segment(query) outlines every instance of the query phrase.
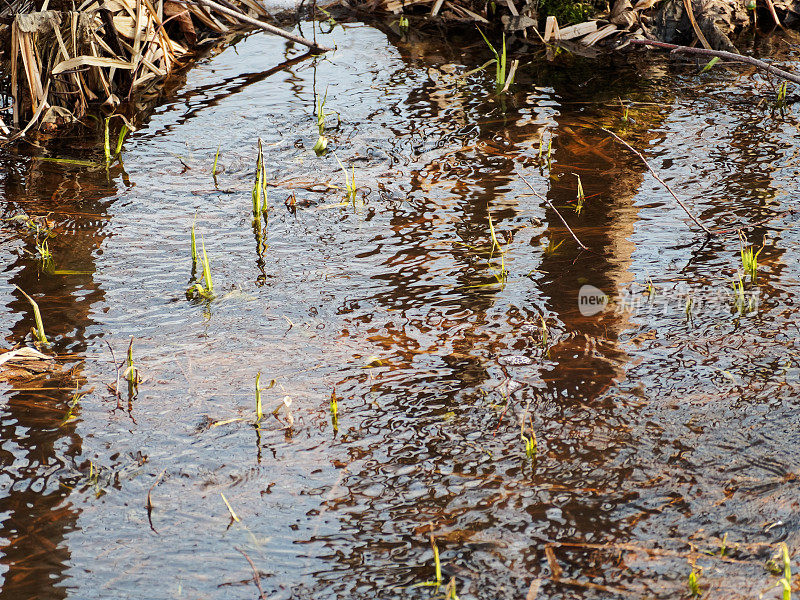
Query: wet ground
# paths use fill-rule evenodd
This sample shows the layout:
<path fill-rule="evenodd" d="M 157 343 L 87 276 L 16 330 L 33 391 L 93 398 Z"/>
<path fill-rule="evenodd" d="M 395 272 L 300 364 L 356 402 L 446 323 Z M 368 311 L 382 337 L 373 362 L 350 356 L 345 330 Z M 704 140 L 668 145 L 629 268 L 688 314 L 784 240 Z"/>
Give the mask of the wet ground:
<path fill-rule="evenodd" d="M 781 598 L 782 559 L 769 562 L 785 541 L 791 555 L 800 548 L 798 311 L 800 234 L 794 227 L 798 168 L 796 106 L 780 110 L 769 82 L 741 67 L 676 65 L 654 55 L 636 67 L 619 58 L 599 62 L 561 55 L 523 61 L 510 94 L 495 96 L 492 70 L 465 76 L 489 57 L 480 39 L 453 39 L 449 45 L 351 23 L 320 37 L 339 46 L 332 56 L 265 71 L 302 53 L 276 38 L 254 34 L 201 63 L 123 146 L 121 161 L 110 168 L 51 161 L 41 157 L 103 161 L 101 138 L 74 137 L 0 154 L 0 215 L 15 219 L 0 222 L 0 333 L 5 348 L 33 344 L 34 313 L 17 285 L 37 300 L 59 368 L 31 377 L 6 370 L 0 390 L 0 599 L 253 598 L 260 594 L 252 579 L 256 568 L 264 598 L 440 598 L 452 577 L 459 598 L 675 598 L 689 595 L 690 572 L 707 598 Z M 760 254 L 756 280 L 744 274 L 745 296 L 737 300 L 731 282 L 743 270 L 737 233 L 705 237 L 639 160 L 600 128 L 609 128 L 638 148 L 697 216 L 712 230 L 758 223 L 744 233 Z M 209 256 L 215 298 L 187 300 L 193 276 L 189 233 L 193 222 Z M 259 136 L 263 141 L 270 207 L 260 237 L 253 225 L 251 191 Z M 331 153 L 316 158 L 315 96 L 327 92 L 328 125 Z M 777 36 L 757 43 L 756 54 L 792 58 L 790 42 Z M 123 380 L 130 338 L 134 362 L 144 379 L 135 390 Z M 51 264 L 36 255 L 42 227 L 52 227 Z M 411 586 L 436 579 L 430 533 L 441 555 L 442 586 Z M 355 177 L 356 199 L 349 203 L 338 158 Z M 258 372 L 264 416 L 254 427 Z M 610 303 L 594 315 L 587 297 Z M 579 248 L 556 209 L 588 250 Z M 211 176 L 219 147 L 217 188 Z"/>

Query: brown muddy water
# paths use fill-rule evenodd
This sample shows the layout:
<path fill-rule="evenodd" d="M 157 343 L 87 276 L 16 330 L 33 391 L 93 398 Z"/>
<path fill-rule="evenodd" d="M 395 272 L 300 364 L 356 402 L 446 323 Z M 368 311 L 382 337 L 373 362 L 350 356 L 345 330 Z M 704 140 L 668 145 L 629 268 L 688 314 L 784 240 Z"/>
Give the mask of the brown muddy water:
<path fill-rule="evenodd" d="M 62 372 L 0 382 L 0 599 L 251 599 L 259 596 L 245 552 L 259 572 L 264 598 L 443 598 L 444 587 L 413 586 L 435 578 L 431 530 L 440 552 L 444 584 L 453 577 L 460 599 L 676 598 L 688 595 L 691 572 L 706 598 L 780 598 L 781 560 L 769 562 L 785 541 L 792 555 L 800 548 L 798 312 L 800 233 L 793 227 L 799 165 L 796 107 L 777 110 L 768 81 L 745 70 L 719 66 L 707 73 L 653 55 L 637 67 L 561 56 L 524 62 L 511 94 L 496 98 L 491 72 L 461 76 L 489 58 L 479 39 L 428 42 L 353 23 L 320 37 L 339 46 L 335 55 L 264 73 L 266 69 L 302 53 L 276 38 L 254 34 L 197 65 L 123 147 L 121 165 L 104 168 L 40 160 L 44 156 L 102 161 L 101 138 L 72 137 L 1 154 L 2 217 L 50 215 L 52 267 L 37 261 L 34 232 L 15 219 L 0 223 L 0 330 L 6 347 L 32 343 L 33 314 L 17 285 L 37 299 Z M 599 129 L 610 128 L 636 146 L 706 224 L 714 229 L 761 222 L 746 234 L 760 251 L 757 283 L 744 276 L 749 302 L 737 305 L 731 283 L 742 263 L 736 234 L 705 239 L 636 157 Z M 327 117 L 332 147 L 359 187 L 355 206 L 342 206 L 345 179 L 334 155 L 315 157 L 314 97 L 327 91 L 326 109 L 340 114 Z M 211 263 L 215 300 L 186 300 L 191 275 L 190 230 L 194 217 Z M 259 136 L 264 143 L 270 205 L 261 254 L 252 224 L 250 194 Z M 117 376 L 109 345 L 120 364 L 132 336 L 135 362 L 144 378 L 136 393 L 121 382 L 119 400 L 112 392 Z M 590 316 L 578 296 L 583 285 L 595 286 L 612 300 L 605 310 Z M 787 39 L 770 38 L 755 47 L 757 54 L 792 58 Z M 522 175 L 561 212 L 589 251 L 580 250 L 553 210 L 525 186 Z M 255 429 L 255 378 L 260 371 L 265 416 Z M 538 451 L 527 456 L 520 421 L 537 435 Z M 503 253 L 491 249 L 490 212 Z M 329 408 L 333 390 L 339 402 L 336 428 Z M 219 146 L 218 191 L 210 170 Z M 586 196 L 577 213 L 577 175 Z"/>

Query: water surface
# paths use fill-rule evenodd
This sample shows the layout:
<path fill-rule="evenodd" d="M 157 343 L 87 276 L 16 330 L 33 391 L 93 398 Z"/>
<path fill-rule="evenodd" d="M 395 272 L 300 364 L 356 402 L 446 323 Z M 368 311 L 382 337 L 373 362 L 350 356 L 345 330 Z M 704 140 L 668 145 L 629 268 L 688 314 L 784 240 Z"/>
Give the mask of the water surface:
<path fill-rule="evenodd" d="M 491 72 L 464 75 L 489 58 L 482 41 L 459 37 L 447 43 L 351 23 L 319 38 L 338 50 L 326 59 L 294 61 L 283 71 L 268 68 L 303 54 L 280 39 L 254 34 L 200 63 L 125 143 L 121 163 L 106 169 L 42 161 L 39 156 L 101 160 L 99 139 L 72 136 L 43 148 L 28 146 L 0 155 L 1 217 L 50 215 L 52 269 L 35 258 L 35 235 L 16 221 L 0 222 L 0 330 L 6 347 L 32 343 L 33 314 L 17 285 L 37 299 L 62 372 L 0 382 L 0 598 L 254 598 L 252 559 L 267 598 L 430 598 L 444 588 L 410 587 L 435 577 L 429 533 L 436 535 L 445 583 L 454 577 L 460 598 L 542 598 L 679 597 L 694 569 L 703 591 L 716 598 L 781 597 L 766 563 L 783 540 L 792 552 L 800 546 L 798 511 L 798 236 L 792 212 L 797 192 L 796 108 L 774 108 L 767 81 L 736 66 L 709 71 L 656 58 L 591 61 L 563 54 L 524 60 L 511 93 L 497 98 Z M 608 127 L 638 147 L 687 205 L 712 229 L 759 223 L 745 234 L 760 252 L 758 282 L 743 278 L 758 304 L 738 307 L 730 284 L 742 266 L 736 234 L 706 238 L 636 157 L 601 130 Z M 193 222 L 210 258 L 215 300 L 186 300 L 192 277 L 188 235 Z M 250 194 L 259 137 L 263 143 L 269 191 L 268 219 L 260 240 L 253 229 Z M 135 362 L 144 377 L 137 394 L 112 392 L 131 337 Z M 316 158 L 315 97 L 326 93 L 331 154 Z M 590 316 L 580 312 L 579 291 L 593 285 L 612 300 L 608 309 Z M 776 37 L 756 44 L 755 52 L 792 58 L 786 41 Z M 356 177 L 357 202 L 343 205 L 345 178 L 336 158 Z M 265 417 L 254 426 L 256 374 L 260 374 Z M 553 209 L 526 186 L 523 177 L 563 215 L 587 251 L 580 248 Z M 527 456 L 519 423 L 536 433 L 538 453 Z M 330 417 L 331 394 L 339 400 L 337 428 Z M 219 147 L 218 188 L 210 170 Z M 492 246 L 490 215 L 503 254 Z M 578 213 L 578 177 L 586 197 Z M 293 425 L 281 407 L 288 397 Z"/>

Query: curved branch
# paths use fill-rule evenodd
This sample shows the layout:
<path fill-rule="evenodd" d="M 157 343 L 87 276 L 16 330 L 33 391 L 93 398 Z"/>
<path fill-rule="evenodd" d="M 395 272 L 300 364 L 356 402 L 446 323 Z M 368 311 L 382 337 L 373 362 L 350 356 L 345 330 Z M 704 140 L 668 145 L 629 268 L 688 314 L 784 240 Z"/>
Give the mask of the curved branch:
<path fill-rule="evenodd" d="M 748 56 L 720 50 L 713 50 L 702 48 L 695 48 L 648 40 L 630 40 L 631 44 L 637 45 L 650 46 L 668 49 L 675 54 L 691 54 L 717 57 L 751 65 L 797 84 L 800 84 L 800 76 L 790 72 L 785 71 L 760 60 Z"/>

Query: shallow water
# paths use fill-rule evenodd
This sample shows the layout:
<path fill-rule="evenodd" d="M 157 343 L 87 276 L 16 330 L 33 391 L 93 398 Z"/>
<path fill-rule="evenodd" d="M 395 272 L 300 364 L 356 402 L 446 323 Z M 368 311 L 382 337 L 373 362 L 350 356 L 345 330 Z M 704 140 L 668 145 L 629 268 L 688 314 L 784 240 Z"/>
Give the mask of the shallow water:
<path fill-rule="evenodd" d="M 0 598 L 254 598 L 258 594 L 245 553 L 259 571 L 265 598 L 430 598 L 444 591 L 420 584 L 434 578 L 431 530 L 440 549 L 444 581 L 454 577 L 460 598 L 674 598 L 686 593 L 690 571 L 713 598 L 779 597 L 778 578 L 764 567 L 784 540 L 792 553 L 800 548 L 798 469 L 798 232 L 793 226 L 798 172 L 796 108 L 774 109 L 766 81 L 739 67 L 716 67 L 709 74 L 653 56 L 636 66 L 560 56 L 523 63 L 511 94 L 496 98 L 490 72 L 462 76 L 488 58 L 480 40 L 456 39 L 449 45 L 351 23 L 319 37 L 339 47 L 330 58 L 264 71 L 302 53 L 266 35 L 251 35 L 189 71 L 183 83 L 123 145 L 122 164 L 106 169 L 43 161 L 38 156 L 102 160 L 100 139 L 74 138 L 1 156 L 2 216 L 50 214 L 54 229 L 51 273 L 36 258 L 33 232 L 12 220 L 0 223 L 0 330 L 6 347 L 31 342 L 32 311 L 15 284 L 36 298 L 62 372 L 0 383 Z M 636 157 L 599 128 L 611 129 L 638 148 L 702 221 L 714 229 L 762 222 L 746 234 L 760 248 L 756 305 L 737 310 L 730 283 L 741 264 L 736 234 L 705 238 Z M 194 220 L 209 256 L 216 297 L 212 302 L 185 299 L 192 273 L 188 234 Z M 250 191 L 259 136 L 263 141 L 269 191 L 269 218 L 260 244 L 252 226 Z M 327 91 L 328 122 L 332 153 L 316 158 L 315 95 Z M 136 395 L 122 381 L 118 400 L 112 391 L 131 336 L 135 362 L 144 377 Z M 598 315 L 581 314 L 579 290 L 594 285 L 612 300 Z M 756 53 L 791 58 L 790 44 L 778 37 L 759 42 Z M 345 177 L 335 158 L 355 172 L 356 205 L 343 206 Z M 554 205 L 589 251 L 582 250 L 550 207 L 526 187 L 523 176 Z M 255 429 L 255 378 L 260 371 L 265 416 Z M 489 213 L 503 249 L 506 281 L 490 236 Z M 535 432 L 539 451 L 529 458 L 519 432 Z M 587 198 L 576 212 L 577 174 Z M 331 394 L 338 398 L 338 428 L 333 428 Z M 210 171 L 219 146 L 218 190 Z M 293 425 L 280 407 L 288 396 Z M 232 521 L 222 493 L 241 521 Z"/>

